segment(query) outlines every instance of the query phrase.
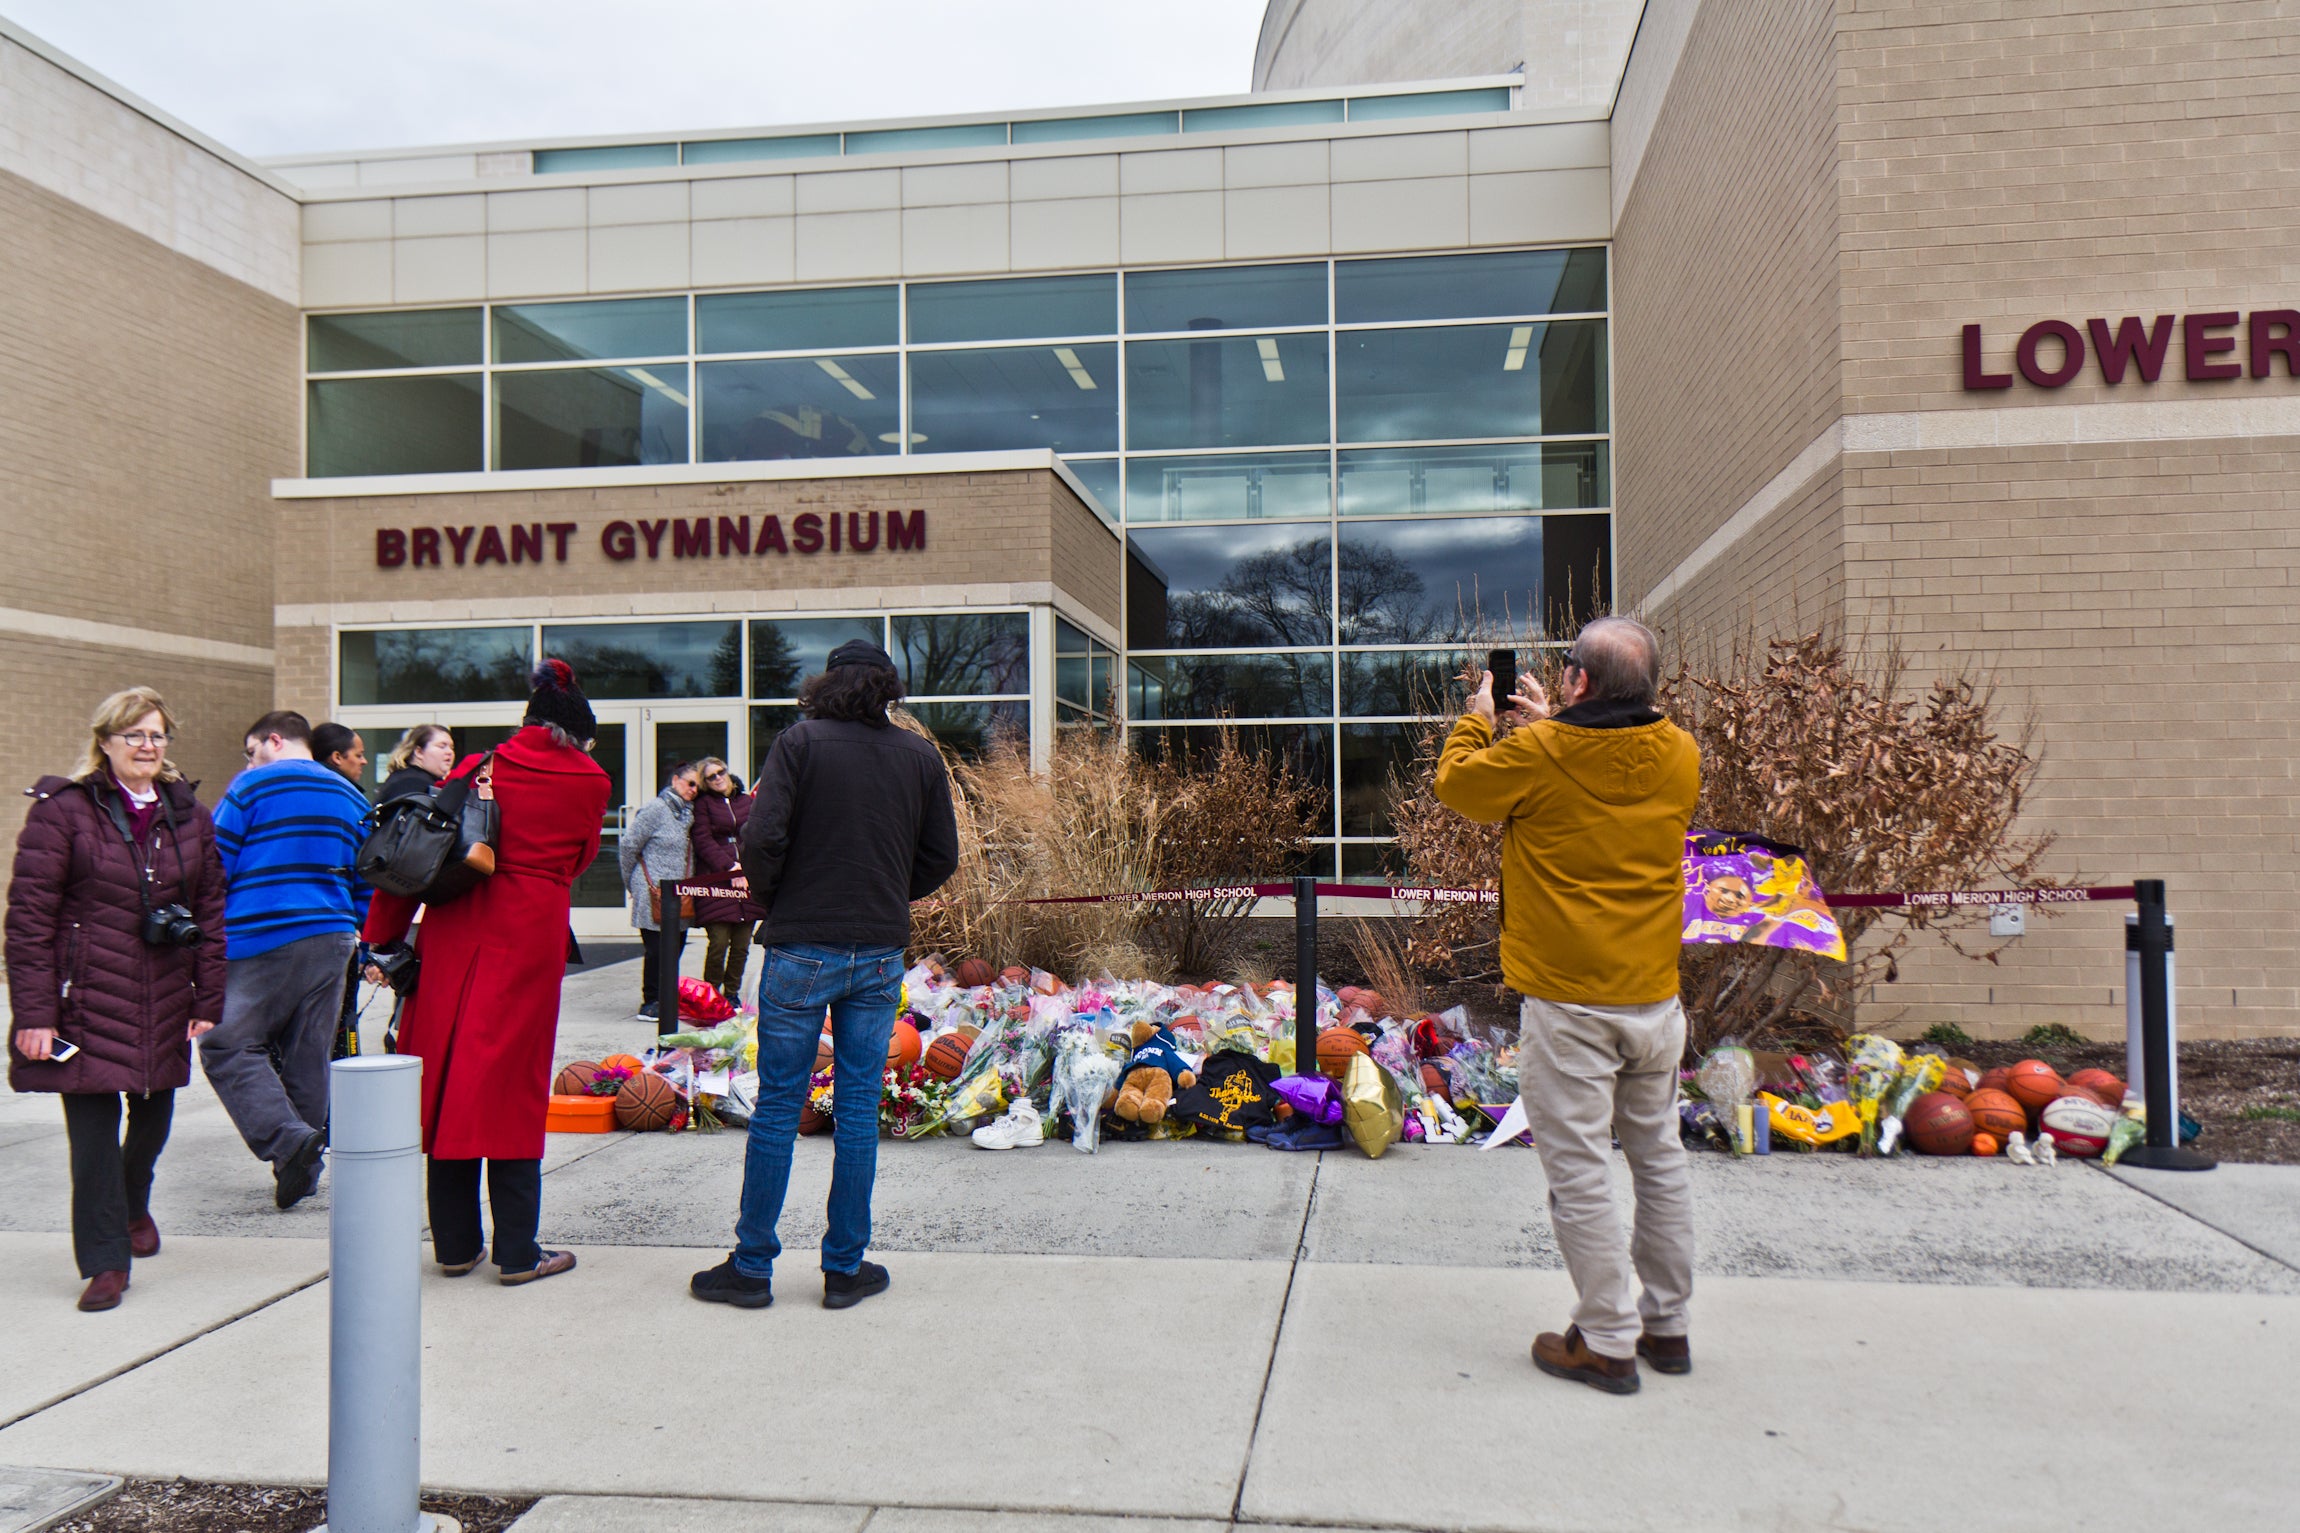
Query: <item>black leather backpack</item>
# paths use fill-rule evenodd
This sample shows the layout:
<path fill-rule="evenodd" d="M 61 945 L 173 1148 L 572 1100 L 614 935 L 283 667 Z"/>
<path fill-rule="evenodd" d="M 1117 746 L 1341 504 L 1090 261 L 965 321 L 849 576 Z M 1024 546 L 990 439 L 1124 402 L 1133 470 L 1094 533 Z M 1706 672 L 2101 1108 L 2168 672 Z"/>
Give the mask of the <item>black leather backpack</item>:
<path fill-rule="evenodd" d="M 369 828 L 354 862 L 360 879 L 380 890 L 435 906 L 455 900 L 494 872 L 500 833 L 499 805 L 474 793 L 475 779 L 492 770 L 491 753 L 473 772 L 444 781 L 430 794 L 406 794 L 384 800 L 367 815 Z"/>

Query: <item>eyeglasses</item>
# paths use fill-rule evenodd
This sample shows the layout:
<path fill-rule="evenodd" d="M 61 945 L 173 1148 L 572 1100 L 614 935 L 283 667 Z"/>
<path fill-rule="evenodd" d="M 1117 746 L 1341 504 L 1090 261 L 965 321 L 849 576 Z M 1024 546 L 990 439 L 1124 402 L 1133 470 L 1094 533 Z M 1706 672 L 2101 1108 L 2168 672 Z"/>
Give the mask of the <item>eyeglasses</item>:
<path fill-rule="evenodd" d="M 133 748 L 165 747 L 173 738 L 172 734 L 141 731 L 113 733 L 110 738 L 121 740 Z"/>
<path fill-rule="evenodd" d="M 1570 648 L 1561 655 L 1561 663 L 1563 667 L 1578 670 L 1587 670 L 1580 659 L 1576 649 Z"/>
<path fill-rule="evenodd" d="M 726 770 L 714 770 L 706 774 L 705 780 L 713 782 L 725 781 L 727 777 Z"/>

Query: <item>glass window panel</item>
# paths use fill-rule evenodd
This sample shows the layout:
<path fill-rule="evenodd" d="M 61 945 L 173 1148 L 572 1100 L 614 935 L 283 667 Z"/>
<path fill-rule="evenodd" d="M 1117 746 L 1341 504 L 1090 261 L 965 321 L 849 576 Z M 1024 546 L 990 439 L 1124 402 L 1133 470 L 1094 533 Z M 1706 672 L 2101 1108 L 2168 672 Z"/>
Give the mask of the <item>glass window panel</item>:
<path fill-rule="evenodd" d="M 1474 519 L 1344 523 L 1337 555 L 1340 623 L 1342 643 L 1437 643 L 1465 640 L 1477 632 L 1528 625 L 1539 611 L 1542 576 L 1542 518 L 1491 517 Z"/>
<path fill-rule="evenodd" d="M 866 287 L 699 295 L 696 300 L 697 349 L 705 353 L 837 349 L 896 345 L 900 335 L 900 291 L 892 285 Z"/>
<path fill-rule="evenodd" d="M 1324 325 L 1328 312 L 1326 269 L 1322 262 L 1271 266 L 1223 267 L 1192 270 L 1131 272 L 1126 275 L 1126 328 L 1133 333 Z"/>
<path fill-rule="evenodd" d="M 1016 144 L 1091 139 L 1167 135 L 1178 132 L 1177 112 L 1167 111 L 1020 121 L 1011 123 L 1011 141 Z"/>
<path fill-rule="evenodd" d="M 917 697 L 982 695 L 1029 692 L 1029 619 L 1026 613 L 962 613 L 894 616 L 891 620 L 892 654 L 902 672 L 906 695 Z"/>
<path fill-rule="evenodd" d="M 1603 432 L 1606 428 L 1604 320 L 1521 325 L 1447 326 L 1399 330 L 1343 332 L 1336 336 L 1338 430 L 1343 441 L 1371 442 Z"/>
<path fill-rule="evenodd" d="M 1097 644 L 1091 659 L 1091 695 L 1095 711 L 1099 714 L 1108 712 L 1118 700 L 1114 697 L 1117 669 L 1115 652 Z"/>
<path fill-rule="evenodd" d="M 1319 716 L 1331 713 L 1333 700 L 1331 652 L 1317 651 L 1289 654 L 1158 656 L 1129 659 L 1129 718 L 1140 721 L 1193 719 Z"/>
<path fill-rule="evenodd" d="M 1112 334 L 1116 328 L 1116 275 L 1108 272 L 1073 276 L 923 284 L 914 282 L 909 289 L 909 337 L 916 344 Z"/>
<path fill-rule="evenodd" d="M 497 306 L 493 309 L 495 362 L 505 364 L 685 355 L 687 347 L 686 299 L 668 297 Z"/>
<path fill-rule="evenodd" d="M 1332 542 L 1327 528 L 1279 525 L 1268 527 L 1182 527 L 1145 529 L 1128 533 L 1128 644 L 1131 649 L 1189 649 L 1320 645 L 1332 643 Z"/>
<path fill-rule="evenodd" d="M 909 357 L 912 398 L 912 449 L 931 453 L 1047 447 L 1063 454 L 1115 451 L 1118 447 L 1116 345 L 1106 344 L 913 353 Z"/>
<path fill-rule="evenodd" d="M 1080 709 L 1092 708 L 1091 665 L 1088 655 L 1058 655 L 1055 661 L 1055 695 L 1058 701 Z"/>
<path fill-rule="evenodd" d="M 575 173 L 675 165 L 679 161 L 679 144 L 662 143 L 537 150 L 533 156 L 533 174 Z"/>
<path fill-rule="evenodd" d="M 1344 100 L 1336 99 L 1193 109 L 1183 111 L 1184 132 L 1277 127 L 1342 122 L 1345 115 Z"/>
<path fill-rule="evenodd" d="M 682 363 L 651 366 L 496 373 L 496 466 L 503 470 L 676 463 L 688 461 L 687 366 Z"/>
<path fill-rule="evenodd" d="M 308 367 L 312 372 L 481 364 L 484 360 L 482 310 L 475 308 L 407 310 L 360 314 L 312 314 L 307 319 Z"/>
<path fill-rule="evenodd" d="M 1611 608 L 1611 517 L 1604 515 L 1552 516 L 1543 520 L 1543 627 L 1552 639 L 1570 639 L 1584 623 Z"/>
<path fill-rule="evenodd" d="M 1404 857 L 1394 842 L 1359 842 L 1341 844 L 1342 876 L 1346 879 L 1360 878 L 1398 880 L 1405 876 Z"/>
<path fill-rule="evenodd" d="M 1029 705 L 1027 701 L 986 703 L 923 702 L 905 704 L 941 745 L 963 759 L 978 759 L 998 743 L 1008 740 L 1018 745 L 1026 744 L 1029 736 Z"/>
<path fill-rule="evenodd" d="M 654 750 L 647 783 L 650 799 L 668 785 L 677 769 L 708 757 L 727 759 L 730 753 L 729 726 L 725 720 L 659 721 L 652 730 Z"/>
<path fill-rule="evenodd" d="M 1254 519 L 1326 518 L 1330 509 L 1328 457 L 1322 453 L 1128 459 L 1128 483 L 1127 516 L 1134 522 Z"/>
<path fill-rule="evenodd" d="M 1084 655 L 1090 652 L 1093 643 L 1086 634 L 1067 620 L 1058 616 L 1055 619 L 1055 647 L 1058 654 Z"/>
<path fill-rule="evenodd" d="M 752 696 L 764 698 L 795 698 L 804 680 L 825 670 L 829 654 L 841 644 L 855 640 L 883 646 L 885 639 L 883 619 L 874 616 L 801 619 L 761 619 L 750 622 Z"/>
<path fill-rule="evenodd" d="M 1066 464 L 1086 487 L 1095 502 L 1094 509 L 1108 521 L 1117 521 L 1121 504 L 1122 465 L 1118 459 L 1065 459 Z"/>
<path fill-rule="evenodd" d="M 699 366 L 702 396 L 701 453 L 703 461 L 755 461 L 892 454 L 900 450 L 899 358 L 891 353 L 835 357 L 706 363 Z"/>
<path fill-rule="evenodd" d="M 754 785 L 760 780 L 768 754 L 779 735 L 804 716 L 795 704 L 755 705 L 750 709 L 751 765 L 749 780 Z"/>
<path fill-rule="evenodd" d="M 840 135 L 836 133 L 686 142 L 680 148 L 684 164 L 712 164 L 779 159 L 814 158 L 841 154 Z"/>
<path fill-rule="evenodd" d="M 1510 89 L 1504 87 L 1351 98 L 1348 103 L 1348 118 L 1352 122 L 1410 117 L 1510 111 Z"/>
<path fill-rule="evenodd" d="M 524 627 L 346 631 L 339 634 L 339 686 L 342 706 L 525 700 L 533 657 L 533 630 Z"/>
<path fill-rule="evenodd" d="M 1179 765 L 1203 766 L 1218 753 L 1223 732 L 1233 733 L 1241 748 L 1258 759 L 1283 761 L 1320 790 L 1320 797 L 1327 801 L 1327 821 L 1320 834 L 1331 835 L 1332 723 L 1278 723 L 1274 724 L 1128 726 L 1130 745 L 1148 760 L 1173 762 Z M 1323 850 L 1325 868 L 1331 869 L 1331 848 Z"/>
<path fill-rule="evenodd" d="M 1382 516 L 1473 513 L 1609 506 L 1609 447 L 1601 441 L 1473 447 L 1367 449 L 1341 452 L 1339 510 L 1343 516 Z"/>
<path fill-rule="evenodd" d="M 674 698 L 738 696 L 742 694 L 740 622 L 730 620 L 697 623 L 659 622 L 544 626 L 543 653 L 565 659 L 575 670 L 586 694 L 593 698 Z"/>
<path fill-rule="evenodd" d="M 1601 247 L 1339 262 L 1335 272 L 1336 319 L 1344 324 L 1557 313 L 1605 311 L 1605 253 Z"/>
<path fill-rule="evenodd" d="M 848 155 L 999 145 L 1007 143 L 1007 123 L 1002 122 L 967 124 L 901 129 L 851 131 L 845 134 L 845 151 Z"/>
<path fill-rule="evenodd" d="M 1394 832 L 1388 807 L 1392 779 L 1410 777 L 1416 748 L 1423 730 L 1432 726 L 1403 724 L 1343 724 L 1340 731 L 1340 830 L 1343 835 L 1389 835 Z"/>
<path fill-rule="evenodd" d="M 1341 657 L 1341 712 L 1346 715 L 1440 715 L 1457 710 L 1465 697 L 1458 678 L 1468 658 L 1465 650 L 1426 650 L 1422 651 L 1344 651 Z"/>
<path fill-rule="evenodd" d="M 1328 437 L 1327 336 L 1323 333 L 1127 343 L 1127 439 L 1130 450 L 1323 443 Z"/>
<path fill-rule="evenodd" d="M 316 478 L 356 475 L 478 471 L 484 468 L 482 382 L 476 374 L 312 381 L 308 386 L 306 474 Z"/>

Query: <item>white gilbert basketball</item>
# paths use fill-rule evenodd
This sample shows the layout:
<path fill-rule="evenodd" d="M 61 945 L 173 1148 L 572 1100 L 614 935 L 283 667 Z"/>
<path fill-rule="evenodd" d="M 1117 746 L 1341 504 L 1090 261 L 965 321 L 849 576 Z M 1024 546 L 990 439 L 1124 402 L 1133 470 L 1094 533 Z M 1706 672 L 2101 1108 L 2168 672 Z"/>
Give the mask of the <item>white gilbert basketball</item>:
<path fill-rule="evenodd" d="M 2092 1098 L 2072 1095 L 2058 1098 L 2046 1106 L 2041 1116 L 2042 1131 L 2051 1136 L 2061 1153 L 2082 1157 L 2098 1156 L 2105 1148 L 2115 1121 L 2115 1114 Z"/>

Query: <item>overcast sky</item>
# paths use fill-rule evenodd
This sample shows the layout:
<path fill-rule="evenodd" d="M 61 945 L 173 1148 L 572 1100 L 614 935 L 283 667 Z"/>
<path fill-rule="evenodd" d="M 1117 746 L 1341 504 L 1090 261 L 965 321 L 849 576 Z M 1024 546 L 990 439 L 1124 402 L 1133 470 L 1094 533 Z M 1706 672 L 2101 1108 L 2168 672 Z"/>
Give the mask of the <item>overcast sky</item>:
<path fill-rule="evenodd" d="M 1002 110 L 1247 91 L 1262 0 L 620 0 L 0 0 L 1 15 L 239 152 L 259 156 L 403 145 L 710 128 Z"/>

